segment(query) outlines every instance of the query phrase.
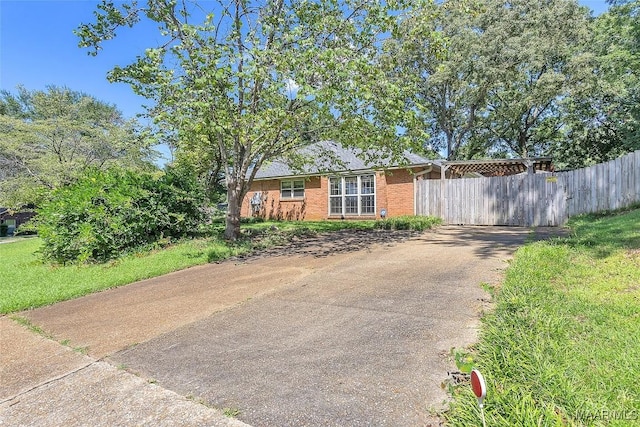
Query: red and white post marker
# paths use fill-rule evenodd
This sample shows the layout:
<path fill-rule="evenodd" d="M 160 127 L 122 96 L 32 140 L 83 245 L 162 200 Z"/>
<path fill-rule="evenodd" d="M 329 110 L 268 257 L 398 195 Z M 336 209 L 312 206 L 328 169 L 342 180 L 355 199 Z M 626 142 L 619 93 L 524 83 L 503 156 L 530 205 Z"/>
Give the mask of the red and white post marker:
<path fill-rule="evenodd" d="M 471 373 L 471 383 L 472 389 L 478 400 L 479 407 L 481 412 L 483 426 L 486 427 L 486 425 L 483 408 L 483 403 L 485 396 L 486 398 L 487 389 L 485 381 L 481 373 L 477 369 L 473 369 Z"/>

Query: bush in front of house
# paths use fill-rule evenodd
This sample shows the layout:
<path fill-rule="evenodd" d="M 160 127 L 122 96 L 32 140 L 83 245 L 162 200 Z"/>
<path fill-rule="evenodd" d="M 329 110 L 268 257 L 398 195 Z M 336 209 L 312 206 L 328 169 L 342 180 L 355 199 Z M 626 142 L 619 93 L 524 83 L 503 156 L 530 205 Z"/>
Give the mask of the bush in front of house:
<path fill-rule="evenodd" d="M 167 239 L 187 236 L 194 233 L 203 219 L 204 192 L 194 175 L 189 170 L 167 169 L 164 174 L 135 173 L 120 169 L 111 169 L 106 171 L 92 170 L 74 184 L 54 191 L 50 200 L 38 210 L 38 233 L 44 243 L 41 252 L 47 261 L 64 264 L 70 262 L 103 262 L 134 250 L 163 242 Z"/>
<path fill-rule="evenodd" d="M 35 219 L 32 219 L 18 226 L 15 232 L 14 231 L 14 236 L 28 236 L 37 234 L 37 223 Z"/>
<path fill-rule="evenodd" d="M 442 220 L 440 218 L 431 216 L 401 216 L 385 219 L 377 220 L 375 224 L 375 228 L 389 230 L 403 230 L 422 231 L 433 228 L 434 226 L 442 224 Z"/>

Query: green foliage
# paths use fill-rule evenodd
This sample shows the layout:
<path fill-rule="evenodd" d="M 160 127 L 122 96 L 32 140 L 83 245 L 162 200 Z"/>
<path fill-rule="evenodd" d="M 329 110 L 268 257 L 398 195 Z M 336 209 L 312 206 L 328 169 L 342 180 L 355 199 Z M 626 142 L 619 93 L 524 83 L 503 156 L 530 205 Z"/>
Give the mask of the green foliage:
<path fill-rule="evenodd" d="M 616 6 L 594 19 L 590 26 L 592 35 L 589 48 L 595 57 L 595 67 L 592 76 L 584 80 L 584 88 L 568 99 L 565 106 L 569 119 L 565 126 L 568 143 L 563 142 L 555 146 L 553 154 L 561 167 L 573 168 L 587 166 L 613 159 L 640 148 L 640 36 L 640 27 L 637 16 L 640 4 L 637 0 L 627 2 L 616 2 Z"/>
<path fill-rule="evenodd" d="M 615 213 L 609 216 L 583 216 L 571 219 L 572 237 L 529 244 L 518 251 L 508 270 L 504 284 L 496 293 L 496 309 L 483 319 L 480 342 L 475 347 L 475 363 L 487 382 L 488 391 L 484 406 L 488 426 L 584 426 L 630 426 L 637 422 L 639 389 L 635 373 L 640 370 L 640 349 L 636 344 L 640 338 L 640 231 L 637 226 L 640 221 L 640 210 Z M 480 425 L 480 416 L 475 398 L 468 387 L 458 387 L 454 393 L 455 400 L 446 416 L 450 426 Z"/>
<path fill-rule="evenodd" d="M 375 228 L 389 230 L 403 230 L 422 231 L 433 228 L 434 226 L 442 224 L 442 220 L 440 218 L 427 216 L 402 216 L 400 217 L 394 217 L 386 219 L 377 220 L 375 224 Z"/>
<path fill-rule="evenodd" d="M 392 40 L 385 43 L 383 65 L 388 68 L 391 75 L 404 83 L 407 106 L 403 126 L 423 144 L 428 140 L 428 149 L 434 152 L 441 152 L 448 159 L 455 159 L 462 155 L 461 151 L 477 128 L 476 114 L 480 113 L 485 101 L 486 88 L 478 80 L 474 66 L 479 59 L 477 53 L 480 33 L 474 30 L 473 21 L 481 11 L 477 5 L 464 0 L 450 0 L 442 3 L 422 2 L 412 9 Z"/>
<path fill-rule="evenodd" d="M 16 94 L 4 90 L 0 92 L 0 205 L 19 208 L 25 205 L 37 204 L 46 199 L 52 190 L 74 182 L 88 168 L 103 168 L 116 165 L 134 169 L 149 168 L 150 149 L 146 140 L 138 133 L 134 122 L 124 120 L 116 107 L 102 102 L 86 94 L 50 85 L 45 91 L 30 91 L 20 86 Z"/>
<path fill-rule="evenodd" d="M 222 411 L 223 411 L 223 415 L 229 418 L 234 418 L 238 417 L 241 413 L 241 411 L 237 408 L 223 408 Z"/>
<path fill-rule="evenodd" d="M 451 353 L 454 357 L 455 364 L 459 371 L 465 374 L 470 374 L 474 367 L 474 360 L 473 356 L 469 353 L 465 351 L 458 350 L 452 349 Z"/>
<path fill-rule="evenodd" d="M 50 200 L 38 210 L 38 232 L 44 243 L 42 250 L 45 259 L 56 263 L 77 262 L 102 262 L 116 257 L 125 252 L 153 244 L 160 244 L 165 239 L 193 235 L 202 219 L 203 191 L 188 171 L 169 169 L 159 177 L 117 169 L 111 169 L 106 171 L 93 170 L 75 184 L 53 191 Z"/>
<path fill-rule="evenodd" d="M 508 2 L 488 0 L 486 4 L 486 12 L 480 15 L 477 22 L 482 34 L 477 54 L 482 58 L 477 69 L 478 73 L 486 83 L 487 93 L 486 114 L 482 115 L 482 131 L 477 137 L 488 140 L 494 150 L 503 151 L 523 157 L 544 155 L 549 152 L 551 143 L 562 137 L 561 130 L 563 123 L 562 102 L 580 88 L 584 80 L 592 77 L 594 68 L 593 56 L 588 47 L 590 37 L 588 11 L 573 0 L 549 0 L 537 3 L 521 0 Z"/>
<path fill-rule="evenodd" d="M 251 245 L 246 242 L 232 242 L 228 243 L 224 242 L 217 242 L 210 247 L 207 251 L 207 262 L 211 263 L 216 262 L 236 256 L 242 255 L 248 253 L 251 249 Z"/>
<path fill-rule="evenodd" d="M 20 225 L 19 225 L 15 232 L 14 231 L 14 236 L 20 236 L 37 235 L 37 220 L 38 219 L 34 218 Z"/>
<path fill-rule="evenodd" d="M 393 39 L 384 45 L 385 59 L 382 63 L 390 76 L 403 82 L 407 114 L 402 124 L 409 134 L 421 136 L 426 147 L 451 159 L 552 155 L 559 168 L 583 167 L 615 158 L 640 148 L 640 28 L 638 17 L 640 4 L 637 0 L 613 1 L 609 11 L 593 19 L 575 0 L 550 0 L 541 2 L 486 0 L 448 0 L 440 2 L 418 2 L 405 16 Z"/>
<path fill-rule="evenodd" d="M 247 238 L 235 243 L 226 241 L 218 237 L 224 229 L 224 224 L 218 224 L 211 238 L 185 239 L 161 249 L 159 248 L 127 254 L 103 264 L 73 264 L 52 266 L 43 262 L 36 252 L 42 245 L 42 239 L 36 238 L 17 239 L 13 242 L 0 245 L 0 257 L 2 264 L 0 271 L 0 314 L 9 313 L 59 302 L 97 291 L 123 285 L 147 278 L 159 276 L 174 271 L 266 248 L 269 243 L 280 244 L 287 241 L 283 239 L 263 239 L 268 229 L 269 236 L 279 233 L 295 237 L 301 233 L 295 230 L 303 229 L 304 233 L 329 232 L 344 229 L 372 230 L 374 221 L 320 221 L 318 222 L 288 222 L 248 224 L 244 230 Z M 278 227 L 277 231 L 270 230 L 274 226 Z"/>
<path fill-rule="evenodd" d="M 388 79 L 383 69 L 378 66 L 379 44 L 395 31 L 397 10 L 404 6 L 404 2 L 332 0 L 279 2 L 249 1 L 180 2 L 161 0 L 142 2 L 105 2 L 97 8 L 95 22 L 81 25 L 76 31 L 82 47 L 90 48 L 93 55 L 123 27 L 135 27 L 140 20 L 150 20 L 159 29 L 158 46 L 151 46 L 135 62 L 123 67 L 115 67 L 109 75 L 111 80 L 130 84 L 135 92 L 155 102 L 149 113 L 166 135 L 171 135 L 180 160 L 194 163 L 215 180 L 222 173 L 226 184 L 228 208 L 226 238 L 240 238 L 240 207 L 255 174 L 266 162 L 298 152 L 300 148 L 318 140 L 339 138 L 340 143 L 383 151 L 398 154 L 403 152 L 397 119 L 405 108 L 398 81 Z"/>
<path fill-rule="evenodd" d="M 387 55 L 385 64 L 391 74 L 408 85 L 407 110 L 421 119 L 406 125 L 411 133 L 430 128 L 433 136 L 428 142 L 431 149 L 440 151 L 449 159 L 513 155 L 526 157 L 548 153 L 551 143 L 562 137 L 562 103 L 592 76 L 595 67 L 588 44 L 589 37 L 588 12 L 572 0 L 549 0 L 545 2 L 486 0 L 472 2 L 464 0 L 449 0 L 440 2 L 425 2 L 409 11 L 393 42 L 386 44 Z"/>

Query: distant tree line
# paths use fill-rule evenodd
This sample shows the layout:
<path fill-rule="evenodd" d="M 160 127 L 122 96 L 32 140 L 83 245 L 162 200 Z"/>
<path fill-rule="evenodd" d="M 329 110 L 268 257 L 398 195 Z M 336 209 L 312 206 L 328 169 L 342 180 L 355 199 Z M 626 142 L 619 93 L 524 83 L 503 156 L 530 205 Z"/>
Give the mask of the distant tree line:
<path fill-rule="evenodd" d="M 640 44 L 639 0 L 613 1 L 609 10 L 596 18 L 574 0 L 513 1 L 491 0 L 446 0 L 442 2 L 427 2 L 409 12 L 395 37 L 386 44 L 384 53 L 393 75 L 412 86 L 406 101 L 409 109 L 419 112 L 420 126 L 429 132 L 428 147 L 449 159 L 468 159 L 513 156 L 553 156 L 560 167 L 578 167 L 608 160 L 639 148 Z"/>

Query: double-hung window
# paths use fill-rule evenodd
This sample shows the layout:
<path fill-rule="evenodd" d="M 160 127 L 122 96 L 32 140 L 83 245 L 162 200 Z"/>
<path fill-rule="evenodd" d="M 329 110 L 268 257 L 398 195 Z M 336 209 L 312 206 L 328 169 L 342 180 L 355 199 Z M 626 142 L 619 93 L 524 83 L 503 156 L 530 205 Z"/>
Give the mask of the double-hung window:
<path fill-rule="evenodd" d="M 304 194 L 305 184 L 303 179 L 298 180 L 285 180 L 281 181 L 281 192 L 280 196 L 281 200 L 284 199 L 297 199 L 304 198 Z"/>
<path fill-rule="evenodd" d="M 375 177 L 373 173 L 364 175 L 343 177 L 329 177 L 329 211 L 330 215 L 356 216 L 363 215 L 375 215 Z"/>

